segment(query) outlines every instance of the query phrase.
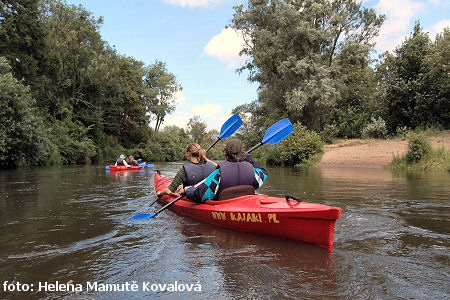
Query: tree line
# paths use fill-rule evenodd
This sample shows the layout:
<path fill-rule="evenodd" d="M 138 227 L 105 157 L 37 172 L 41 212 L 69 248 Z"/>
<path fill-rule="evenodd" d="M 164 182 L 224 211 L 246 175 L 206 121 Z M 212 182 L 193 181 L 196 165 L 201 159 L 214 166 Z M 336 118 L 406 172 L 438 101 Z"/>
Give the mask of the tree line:
<path fill-rule="evenodd" d="M 268 163 L 293 165 L 309 159 L 319 152 L 323 141 L 329 142 L 337 138 L 383 137 L 419 127 L 434 126 L 448 130 L 450 117 L 449 28 L 445 29 L 433 41 L 417 22 L 411 35 L 392 53 L 385 53 L 376 60 L 372 59 L 374 46 L 371 41 L 377 36 L 384 19 L 354 0 L 249 0 L 246 5 L 236 6 L 234 15 L 229 26 L 242 34 L 246 44 L 241 53 L 249 58 L 238 71 L 249 73 L 249 81 L 259 83 L 258 98 L 234 109 L 245 121 L 239 133 L 247 147 L 259 142 L 265 129 L 283 117 L 289 117 L 299 133 L 279 145 L 254 152 Z M 164 62 L 157 60 L 147 67 L 143 62 L 117 53 L 99 34 L 102 18 L 95 18 L 81 6 L 71 6 L 56 0 L 1 0 L 0 5 L 0 96 L 2 103 L 0 114 L 0 168 L 10 168 L 25 165 L 73 164 L 114 160 L 119 153 L 132 154 L 147 160 L 168 161 L 183 159 L 185 145 L 192 140 L 206 146 L 217 137 L 218 131 L 206 131 L 206 125 L 197 115 L 191 118 L 185 129 L 170 125 L 161 130 L 165 117 L 175 109 L 175 94 L 182 88 Z M 211 158 L 220 158 L 220 146 L 212 149 Z"/>

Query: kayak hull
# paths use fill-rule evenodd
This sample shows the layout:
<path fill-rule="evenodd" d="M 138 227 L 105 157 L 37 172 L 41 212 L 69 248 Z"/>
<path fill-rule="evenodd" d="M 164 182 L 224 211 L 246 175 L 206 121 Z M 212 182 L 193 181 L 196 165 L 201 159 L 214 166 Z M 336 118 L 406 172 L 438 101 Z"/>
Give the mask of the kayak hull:
<path fill-rule="evenodd" d="M 141 170 L 144 168 L 141 166 L 132 166 L 128 167 L 119 165 L 120 166 L 110 165 L 109 167 L 109 171 L 132 171 Z"/>
<path fill-rule="evenodd" d="M 333 239 L 336 220 L 340 218 L 341 208 L 333 207 L 314 203 L 290 201 L 281 198 L 258 194 L 245 196 L 223 201 L 207 201 L 203 204 L 197 204 L 185 198 L 180 199 L 169 208 L 176 212 L 212 224 L 231 229 L 257 234 L 279 237 L 308 243 L 322 247 L 332 251 L 333 247 Z M 159 174 L 155 173 L 155 187 L 157 192 L 164 189 L 171 183 L 172 179 Z M 160 197 L 166 204 L 180 195 L 172 194 Z"/>

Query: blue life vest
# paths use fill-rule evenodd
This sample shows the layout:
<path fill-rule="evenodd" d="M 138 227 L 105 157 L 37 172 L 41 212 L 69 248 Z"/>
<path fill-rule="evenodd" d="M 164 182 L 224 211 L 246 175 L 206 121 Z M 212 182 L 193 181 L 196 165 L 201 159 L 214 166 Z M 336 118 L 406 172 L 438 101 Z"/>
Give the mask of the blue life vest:
<path fill-rule="evenodd" d="M 221 179 L 219 187 L 219 191 L 223 190 L 227 188 L 242 185 L 249 185 L 254 186 L 255 184 L 254 168 L 252 164 L 246 161 L 240 162 L 230 162 L 226 161 L 219 164 L 220 167 Z"/>
<path fill-rule="evenodd" d="M 186 161 L 183 166 L 187 176 L 187 182 L 183 185 L 188 186 L 195 185 L 207 177 L 212 172 L 216 169 L 216 167 L 214 163 L 208 161 L 204 164 L 196 164 L 189 161 Z"/>

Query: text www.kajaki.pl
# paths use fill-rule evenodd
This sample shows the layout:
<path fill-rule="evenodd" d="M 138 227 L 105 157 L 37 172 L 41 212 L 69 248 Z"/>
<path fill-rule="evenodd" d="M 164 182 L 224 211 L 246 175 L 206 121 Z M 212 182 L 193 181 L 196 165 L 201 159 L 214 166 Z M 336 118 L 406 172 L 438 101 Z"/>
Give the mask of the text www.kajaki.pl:
<path fill-rule="evenodd" d="M 27 283 L 3 281 L 2 288 L 3 292 L 85 292 L 202 292 L 202 287 L 200 282 L 192 283 L 180 283 L 176 281 L 170 283 L 140 282 L 139 283 L 135 281 L 118 283 L 110 283 L 92 282 L 88 281 L 83 284 L 70 282 L 64 283 L 58 281 L 52 282 Z"/>

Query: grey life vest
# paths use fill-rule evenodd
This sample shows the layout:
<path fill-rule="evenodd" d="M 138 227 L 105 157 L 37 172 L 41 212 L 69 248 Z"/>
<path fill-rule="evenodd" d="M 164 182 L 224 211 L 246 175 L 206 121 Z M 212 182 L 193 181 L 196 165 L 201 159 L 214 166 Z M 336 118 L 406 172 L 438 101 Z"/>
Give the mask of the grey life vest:
<path fill-rule="evenodd" d="M 242 162 L 230 162 L 226 161 L 219 164 L 220 168 L 221 176 L 221 181 L 219 187 L 219 191 L 223 190 L 227 188 L 236 186 L 241 185 L 249 185 L 253 186 L 255 181 L 254 172 L 254 168 L 252 164 L 246 161 Z"/>
<path fill-rule="evenodd" d="M 208 161 L 204 164 L 196 164 L 189 161 L 186 161 L 183 166 L 185 170 L 187 177 L 187 181 L 184 186 L 189 186 L 194 185 L 206 178 L 208 175 L 216 169 L 216 167 L 213 163 Z"/>

